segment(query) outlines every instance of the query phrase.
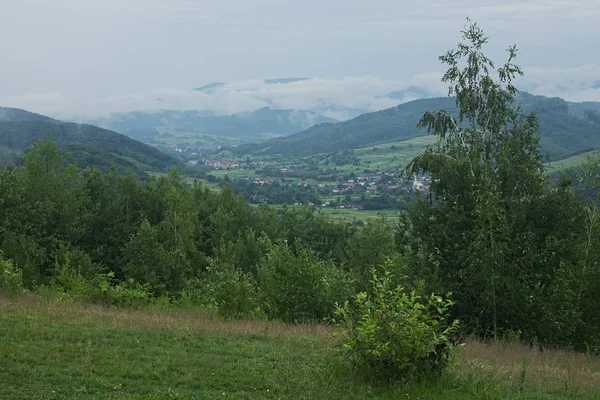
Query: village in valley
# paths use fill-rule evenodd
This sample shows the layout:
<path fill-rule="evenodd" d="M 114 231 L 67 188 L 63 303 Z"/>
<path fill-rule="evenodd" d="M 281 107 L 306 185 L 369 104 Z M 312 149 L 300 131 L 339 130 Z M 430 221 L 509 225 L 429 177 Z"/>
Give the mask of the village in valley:
<path fill-rule="evenodd" d="M 242 195 L 249 203 L 258 205 L 263 204 L 297 206 L 307 205 L 332 212 L 336 210 L 353 212 L 394 210 L 403 209 L 407 201 L 419 193 L 423 195 L 429 191 L 430 180 L 428 176 L 405 176 L 396 156 L 390 159 L 389 165 L 378 165 L 378 168 L 371 168 L 368 162 L 352 158 L 352 163 L 331 163 L 332 159 L 340 160 L 337 155 L 323 155 L 311 158 L 269 159 L 259 159 L 255 157 L 224 158 L 227 154 L 215 149 L 178 148 L 175 144 L 171 150 L 193 170 L 199 171 L 201 178 L 217 188 L 229 183 L 236 194 Z M 369 152 L 378 150 L 370 147 Z"/>

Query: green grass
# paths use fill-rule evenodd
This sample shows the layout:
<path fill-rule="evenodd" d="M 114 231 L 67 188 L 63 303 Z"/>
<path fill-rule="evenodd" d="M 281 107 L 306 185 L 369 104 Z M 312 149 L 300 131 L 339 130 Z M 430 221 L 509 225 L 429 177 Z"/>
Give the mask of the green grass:
<path fill-rule="evenodd" d="M 403 168 L 415 157 L 423 152 L 427 146 L 435 143 L 436 138 L 432 135 L 427 135 L 400 142 L 394 142 L 360 148 L 354 151 L 354 156 L 360 160 L 360 165 L 348 165 L 337 167 L 338 171 L 343 172 L 354 172 L 360 175 L 364 169 L 379 170 L 392 170 L 399 167 Z"/>
<path fill-rule="evenodd" d="M 207 313 L 186 311 L 128 310 L 67 303 L 33 296 L 10 298 L 0 295 L 0 399 L 15 399 L 371 399 L 598 399 L 600 360 L 571 353 L 551 352 L 540 354 L 522 346 L 494 346 L 471 341 L 458 356 L 455 365 L 441 378 L 409 384 L 389 384 L 367 380 L 347 367 L 339 358 L 331 334 L 331 328 L 319 325 L 288 325 L 280 323 L 245 320 L 226 321 L 211 317 Z M 522 365 L 525 358 L 529 360 L 524 375 Z"/>
<path fill-rule="evenodd" d="M 588 155 L 594 158 L 600 155 L 600 150 L 591 151 L 575 155 L 564 159 L 551 162 L 546 164 L 546 168 L 549 173 L 557 172 L 557 171 L 579 166 L 583 164 L 587 161 Z"/>
<path fill-rule="evenodd" d="M 350 209 L 333 208 L 325 207 L 320 209 L 321 214 L 325 214 L 330 219 L 336 222 L 347 223 L 351 223 L 358 220 L 365 222 L 372 219 L 383 217 L 387 219 L 391 219 L 396 218 L 400 215 L 400 211 L 394 210 L 359 210 L 355 211 Z"/>
<path fill-rule="evenodd" d="M 239 169 L 229 169 L 231 170 L 223 169 L 216 169 L 211 171 L 210 170 L 210 174 L 216 177 L 225 178 L 223 177 L 228 176 L 231 180 L 244 178 L 248 178 L 253 179 L 256 177 L 263 177 L 256 174 L 254 169 L 247 169 L 243 170 Z"/>

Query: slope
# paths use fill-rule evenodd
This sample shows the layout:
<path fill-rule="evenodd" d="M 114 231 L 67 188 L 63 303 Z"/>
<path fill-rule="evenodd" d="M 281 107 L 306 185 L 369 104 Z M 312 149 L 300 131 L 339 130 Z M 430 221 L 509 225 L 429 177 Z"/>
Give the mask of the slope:
<path fill-rule="evenodd" d="M 412 101 L 386 110 L 365 114 L 351 120 L 339 123 L 321 124 L 287 137 L 274 139 L 258 144 L 241 145 L 236 148 L 228 149 L 237 154 L 257 154 L 306 155 L 335 152 L 383 143 L 406 140 L 425 135 L 426 131 L 415 128 L 424 111 L 444 109 L 456 114 L 456 107 L 453 98 L 432 98 Z M 526 112 L 535 111 L 540 121 L 542 151 L 548 155 L 551 160 L 559 159 L 600 146 L 600 124 L 589 118 L 590 113 L 582 113 L 581 110 L 587 109 L 585 103 L 570 103 L 558 98 L 549 98 L 521 92 L 518 101 Z"/>
<path fill-rule="evenodd" d="M 37 141 L 49 136 L 65 151 L 68 162 L 76 162 L 83 168 L 90 166 L 95 166 L 103 170 L 109 169 L 112 164 L 121 171 L 131 167 L 138 176 L 145 176 L 145 170 L 164 171 L 171 167 L 179 165 L 178 161 L 154 148 L 115 132 L 89 125 L 62 122 L 22 110 L 2 108 L 0 113 L 3 117 L 0 121 L 0 165 L 10 162 L 19 164 L 19 157 Z"/>
<path fill-rule="evenodd" d="M 199 133 L 229 137 L 259 139 L 260 135 L 266 133 L 274 133 L 280 135 L 287 135 L 310 127 L 316 124 L 336 121 L 309 111 L 297 110 L 278 110 L 267 108 L 262 108 L 250 113 L 226 115 L 218 115 L 209 111 L 189 110 L 185 111 L 165 110 L 154 112 L 134 112 L 114 114 L 106 118 L 91 120 L 87 122 L 120 132 L 136 139 L 146 139 L 157 134 L 157 128 L 168 127 L 175 131 L 179 131 Z"/>

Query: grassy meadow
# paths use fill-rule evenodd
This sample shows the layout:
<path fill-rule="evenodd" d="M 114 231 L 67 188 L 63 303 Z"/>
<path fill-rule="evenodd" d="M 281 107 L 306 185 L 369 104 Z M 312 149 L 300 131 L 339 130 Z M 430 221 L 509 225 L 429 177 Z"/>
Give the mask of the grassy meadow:
<path fill-rule="evenodd" d="M 393 384 L 367 380 L 344 364 L 338 356 L 332 327 L 316 324 L 295 325 L 257 320 L 222 320 L 200 310 L 121 309 L 71 303 L 49 297 L 26 295 L 11 297 L 0 294 L 0 399 L 330 399 L 600 399 L 600 358 L 560 351 L 538 352 L 520 344 L 468 341 L 446 374 L 438 379 L 426 379 L 418 382 Z"/>

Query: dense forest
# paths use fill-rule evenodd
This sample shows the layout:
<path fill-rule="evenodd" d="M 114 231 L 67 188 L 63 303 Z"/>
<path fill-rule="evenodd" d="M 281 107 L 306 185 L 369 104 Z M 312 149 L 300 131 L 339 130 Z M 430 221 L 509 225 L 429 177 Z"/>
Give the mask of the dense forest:
<path fill-rule="evenodd" d="M 449 68 L 444 77 L 456 99 L 456 108 L 426 111 L 418 126 L 437 136 L 437 142 L 412 161 L 405 172 L 430 174 L 431 190 L 411 203 L 395 223 L 378 220 L 357 228 L 333 223 L 308 206 L 300 209 L 251 206 L 228 185 L 215 192 L 198 182 L 188 185 L 177 171 L 142 182 L 131 173 L 65 166 L 64 153 L 52 139 L 37 141 L 26 154 L 23 167 L 6 167 L 0 174 L 0 247 L 2 251 L 1 286 L 42 290 L 51 288 L 74 298 L 120 305 L 132 305 L 156 301 L 203 305 L 229 317 L 250 316 L 295 321 L 321 321 L 355 315 L 373 331 L 355 331 L 349 346 L 378 346 L 390 329 L 405 329 L 389 316 L 414 324 L 414 343 L 431 333 L 437 338 L 426 346 L 448 342 L 446 333 L 457 332 L 459 320 L 461 333 L 488 337 L 511 337 L 545 346 L 561 346 L 594 353 L 600 353 L 600 236 L 598 198 L 600 160 L 593 160 L 554 187 L 548 185 L 541 149 L 538 117 L 513 106 L 518 94 L 511 81 L 522 72 L 513 62 L 517 48 L 509 48 L 509 62 L 496 69 L 480 50 L 486 39 L 475 24 L 463 33 L 467 43 L 440 58 Z M 360 348 L 356 351 L 373 356 L 373 351 Z M 580 197 L 574 187 L 588 192 Z M 432 293 L 448 296 L 446 301 Z"/>

